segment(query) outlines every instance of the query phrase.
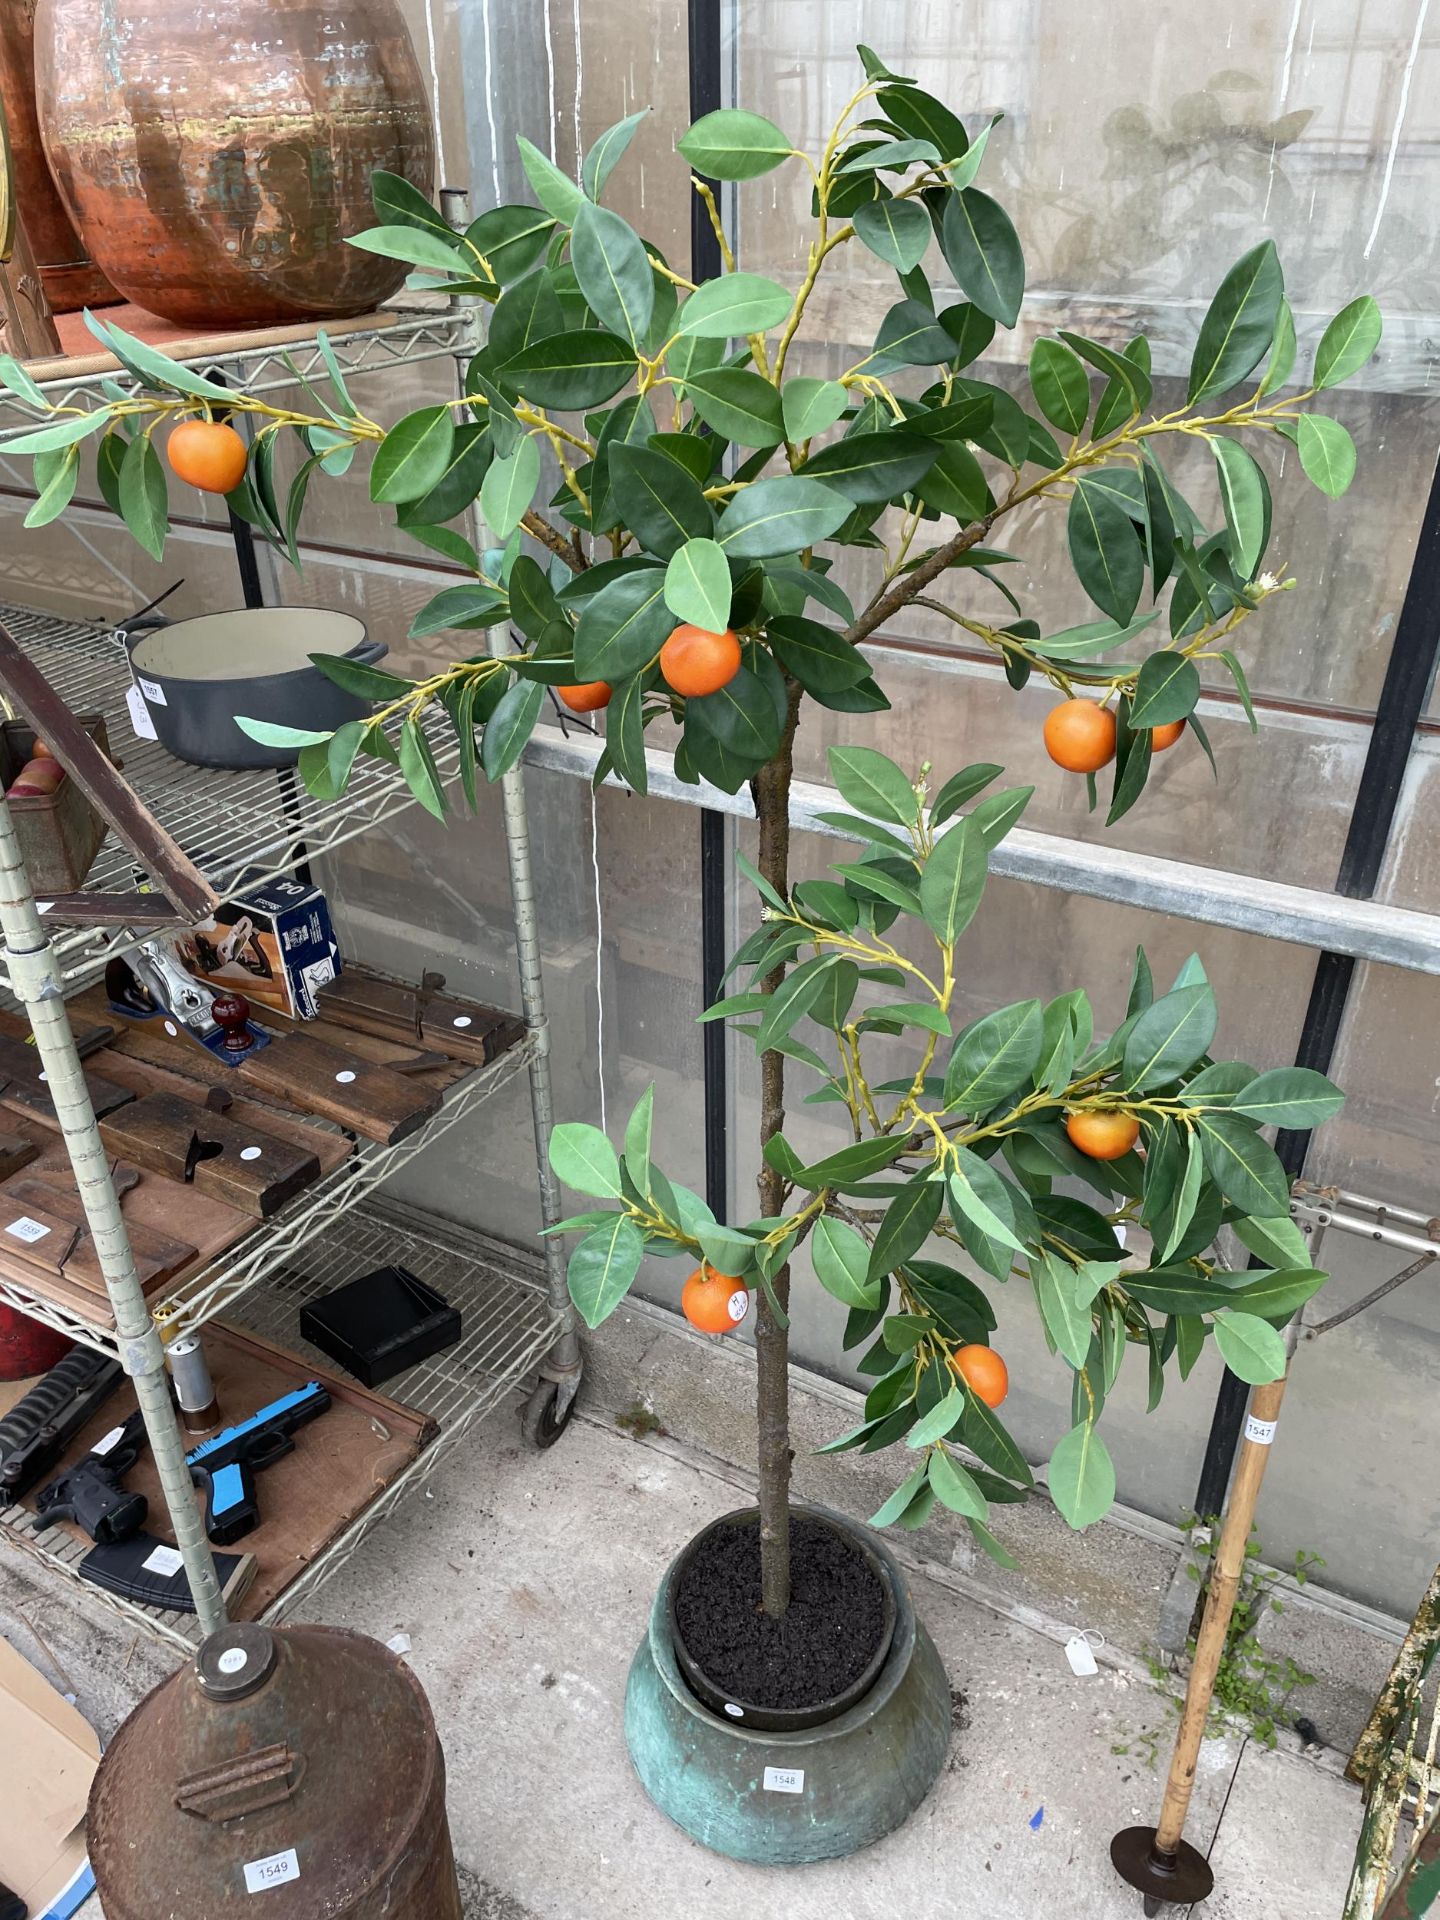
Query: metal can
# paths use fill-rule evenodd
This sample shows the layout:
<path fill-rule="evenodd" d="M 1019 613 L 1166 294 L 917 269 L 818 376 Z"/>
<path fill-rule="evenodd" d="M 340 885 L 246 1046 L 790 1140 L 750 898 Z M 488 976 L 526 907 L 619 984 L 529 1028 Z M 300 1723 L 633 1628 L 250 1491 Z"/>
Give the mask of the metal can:
<path fill-rule="evenodd" d="M 125 1721 L 104 1756 L 91 1789 L 88 1823 L 90 1857 L 107 1920 L 211 1920 L 236 1912 L 249 1893 L 266 1891 L 265 1920 L 462 1920 L 462 1909 L 446 1814 L 443 1754 L 425 1694 L 407 1665 L 381 1644 L 348 1630 L 310 1626 L 278 1629 L 233 1622 L 208 1638 L 193 1661 L 156 1688 Z"/>

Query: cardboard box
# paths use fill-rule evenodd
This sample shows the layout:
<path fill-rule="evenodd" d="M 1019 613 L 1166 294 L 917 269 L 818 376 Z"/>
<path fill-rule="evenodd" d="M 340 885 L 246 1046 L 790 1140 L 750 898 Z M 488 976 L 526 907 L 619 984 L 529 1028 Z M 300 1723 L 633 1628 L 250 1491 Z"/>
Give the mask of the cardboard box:
<path fill-rule="evenodd" d="M 94 1885 L 86 1860 L 85 1817 L 90 1787 L 99 1762 L 100 1746 L 93 1729 L 12 1646 L 0 1639 L 0 1841 L 0 1880 L 23 1900 L 33 1920 L 61 1919 L 75 1910 Z"/>
<path fill-rule="evenodd" d="M 217 910 L 215 915 L 175 938 L 181 961 L 191 973 L 215 987 L 241 992 L 259 1008 L 268 1007 L 298 1019 L 316 1017 L 318 990 L 339 976 L 341 962 L 324 892 L 316 885 L 282 877 L 244 894 Z"/>

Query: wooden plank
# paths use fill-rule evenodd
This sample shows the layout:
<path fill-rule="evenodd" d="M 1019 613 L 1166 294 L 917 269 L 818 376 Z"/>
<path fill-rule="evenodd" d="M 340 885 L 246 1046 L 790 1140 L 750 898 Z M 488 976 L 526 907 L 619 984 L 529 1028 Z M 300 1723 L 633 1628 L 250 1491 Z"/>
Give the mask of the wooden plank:
<path fill-rule="evenodd" d="M 474 1069 L 465 1062 L 449 1058 L 436 1049 L 418 1047 L 412 1039 L 393 1039 L 349 1026 L 342 1017 L 295 1020 L 266 1007 L 263 1021 L 267 1028 L 281 1034 L 306 1033 L 329 1044 L 412 1077 L 416 1073 L 423 1083 L 443 1090 L 469 1074 Z"/>
<path fill-rule="evenodd" d="M 6 1201 L 0 1196 L 0 1246 L 9 1259 L 54 1276 L 60 1276 L 78 1237 L 75 1227 L 41 1203 L 28 1205 Z"/>
<path fill-rule="evenodd" d="M 33 1141 L 20 1134 L 0 1131 L 0 1183 L 6 1180 L 36 1159 L 39 1149 Z"/>
<path fill-rule="evenodd" d="M 355 1143 L 346 1135 L 301 1116 L 238 1092 L 224 1112 L 228 1119 L 273 1135 L 316 1154 L 323 1177 L 354 1154 Z M 96 1059 L 97 1066 L 111 1079 L 128 1088 L 138 1097 L 153 1092 L 167 1092 L 206 1112 L 210 1086 L 108 1047 Z"/>
<path fill-rule="evenodd" d="M 438 991 L 426 994 L 416 988 L 358 967 L 348 965 L 337 980 L 322 988 L 317 998 L 324 1017 L 339 1024 L 433 1049 L 476 1066 L 487 1064 L 522 1038 L 525 1024 L 516 1015 Z"/>
<path fill-rule="evenodd" d="M 0 1099 L 0 1103 L 18 1111 L 34 1114 L 48 1121 L 55 1120 L 54 1106 L 48 1085 L 41 1077 L 42 1070 L 37 1052 L 20 1041 L 0 1035 Z M 105 1079 L 99 1074 L 86 1070 L 84 1077 L 89 1095 L 98 1116 L 109 1113 L 134 1098 L 129 1090 Z"/>
<path fill-rule="evenodd" d="M 249 1084 L 284 1096 L 291 1104 L 333 1120 L 382 1144 L 393 1144 L 420 1129 L 441 1107 L 441 1092 L 383 1066 L 365 1060 L 351 1050 L 334 1047 L 303 1032 L 295 1032 L 246 1059 L 237 1071 Z"/>
<path fill-rule="evenodd" d="M 0 1221 L 7 1205 L 33 1215 L 39 1208 L 78 1229 L 73 1246 L 61 1265 L 66 1280 L 104 1294 L 104 1277 L 85 1216 L 83 1204 L 72 1178 L 67 1184 L 61 1175 L 24 1173 L 0 1185 Z M 167 1280 L 189 1267 L 198 1253 L 194 1244 L 126 1219 L 126 1229 L 142 1285 Z"/>
<path fill-rule="evenodd" d="M 76 892 L 54 896 L 45 904 L 45 916 L 50 922 L 70 926 L 175 926 L 184 922 L 175 907 L 161 893 L 136 891 L 114 893 Z"/>
<path fill-rule="evenodd" d="M 294 1195 L 320 1176 L 320 1163 L 314 1153 L 209 1111 L 198 1111 L 190 1102 L 162 1092 L 131 1100 L 129 1105 L 101 1123 L 101 1136 L 109 1150 L 139 1164 L 183 1181 L 195 1134 L 222 1151 L 195 1163 L 189 1184 L 259 1218 L 269 1218 Z"/>
<path fill-rule="evenodd" d="M 220 903 L 220 895 L 146 806 L 7 629 L 0 622 L 0 683 L 24 716 L 53 749 L 56 757 L 131 852 L 139 859 L 158 888 L 185 918 L 197 919 L 211 914 Z"/>
<path fill-rule="evenodd" d="M 71 1019 L 71 1028 L 78 1052 L 83 1059 L 108 1043 L 115 1032 L 115 1020 L 93 1021 Z M 0 1036 L 18 1040 L 33 1052 L 35 1045 L 32 1028 L 27 1020 L 0 1009 Z"/>

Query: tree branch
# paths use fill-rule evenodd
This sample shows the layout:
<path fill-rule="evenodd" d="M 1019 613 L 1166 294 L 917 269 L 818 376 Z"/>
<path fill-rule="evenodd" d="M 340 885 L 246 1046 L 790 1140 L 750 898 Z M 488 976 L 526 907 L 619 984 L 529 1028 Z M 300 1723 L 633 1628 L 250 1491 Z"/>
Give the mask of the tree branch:
<path fill-rule="evenodd" d="M 907 605 L 962 554 L 979 543 L 988 535 L 995 516 L 991 515 L 964 528 L 923 560 L 909 573 L 873 598 L 845 633 L 844 638 L 853 645 L 859 645 L 895 614 Z"/>
<path fill-rule="evenodd" d="M 521 523 L 525 530 L 554 553 L 574 572 L 585 570 L 588 564 L 579 550 L 539 513 L 533 509 L 526 512 Z"/>

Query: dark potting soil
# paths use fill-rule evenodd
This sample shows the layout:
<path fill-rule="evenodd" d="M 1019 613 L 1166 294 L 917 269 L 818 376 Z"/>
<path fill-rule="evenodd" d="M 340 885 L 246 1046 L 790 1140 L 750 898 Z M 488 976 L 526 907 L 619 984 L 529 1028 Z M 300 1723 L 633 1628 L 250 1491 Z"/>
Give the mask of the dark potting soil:
<path fill-rule="evenodd" d="M 715 1686 L 735 1699 L 763 1707 L 793 1709 L 814 1706 L 839 1694 L 862 1674 L 879 1647 L 886 1617 L 882 1582 L 864 1555 L 830 1527 L 800 1516 L 791 1521 L 791 1603 L 783 1618 L 771 1618 L 762 1611 L 759 1522 L 721 1527 L 702 1542 L 685 1567 L 676 1595 L 675 1619 L 689 1653 Z"/>

